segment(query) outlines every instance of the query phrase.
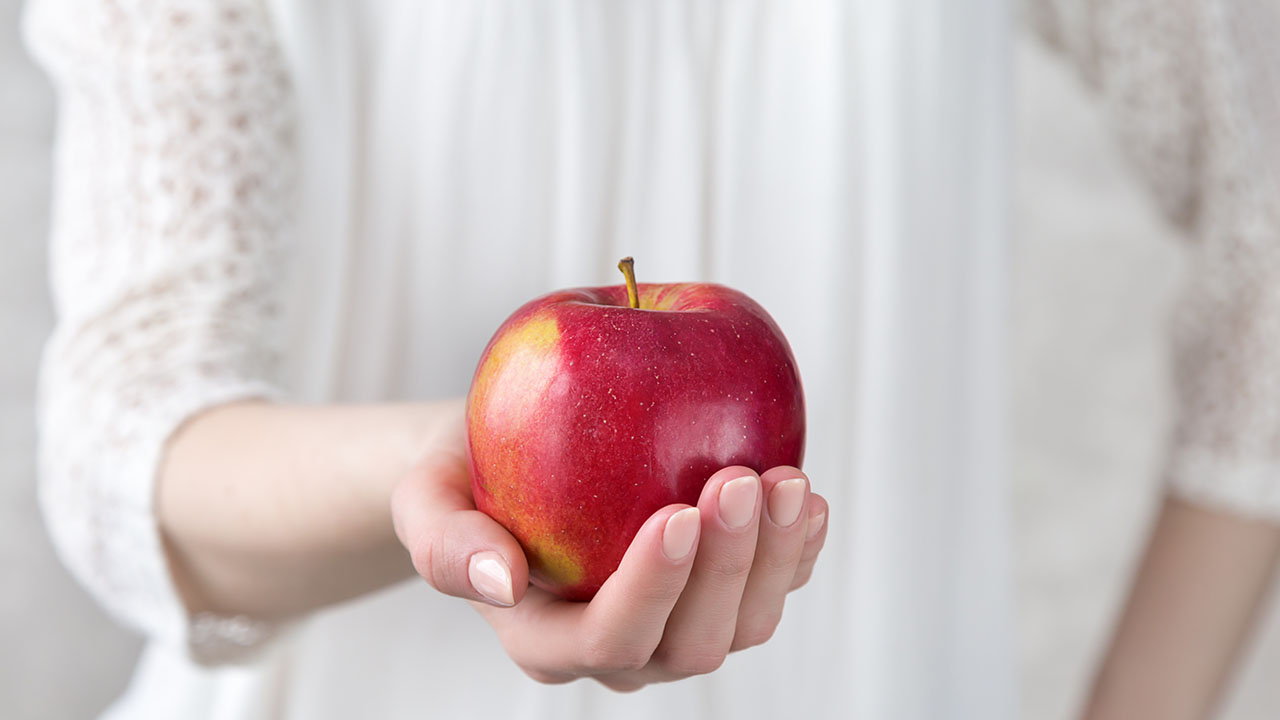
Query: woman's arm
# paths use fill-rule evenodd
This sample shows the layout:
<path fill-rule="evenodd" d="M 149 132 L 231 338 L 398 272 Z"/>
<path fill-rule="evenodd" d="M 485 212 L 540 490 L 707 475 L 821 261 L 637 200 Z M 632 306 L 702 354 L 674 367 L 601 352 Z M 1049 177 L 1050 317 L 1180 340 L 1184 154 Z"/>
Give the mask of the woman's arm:
<path fill-rule="evenodd" d="M 1229 675 L 1268 588 L 1280 549 L 1280 525 L 1192 505 L 1171 495 L 1162 505 L 1121 619 L 1094 686 L 1085 717 L 1089 720 L 1139 720 L 1147 718 L 1199 720 L 1208 717 L 1227 683 Z"/>
<path fill-rule="evenodd" d="M 417 572 L 440 591 L 474 600 L 514 660 L 537 680 L 558 683 L 589 675 L 618 690 L 713 671 L 729 652 L 766 642 L 779 621 L 786 595 L 807 582 L 825 538 L 827 506 L 796 468 L 778 467 L 759 475 L 744 467 L 725 468 L 709 479 L 696 508 L 675 504 L 658 510 L 636 535 L 621 565 L 590 603 L 567 602 L 528 586 L 528 564 L 516 539 L 473 505 L 466 468 L 461 401 L 428 405 L 295 407 L 248 403 L 225 406 L 195 418 L 172 442 L 160 481 L 159 516 L 178 586 L 189 610 L 266 617 L 290 615 L 354 597 Z"/>
<path fill-rule="evenodd" d="M 1269 3 L 1170 2 L 1152 0 L 1032 0 L 1030 14 L 1044 37 L 1074 60 L 1086 80 L 1098 90 L 1120 134 L 1121 144 L 1165 217 L 1192 238 L 1186 288 L 1174 313 L 1177 416 L 1165 475 L 1170 485 L 1088 706 L 1088 718 L 1205 718 L 1225 685 L 1273 573 L 1280 533 L 1280 330 L 1280 134 L 1280 85 L 1273 71 L 1280 59 L 1274 39 L 1280 31 L 1280 13 Z"/>
<path fill-rule="evenodd" d="M 412 575 L 414 570 L 391 525 L 391 496 L 396 483 L 450 434 L 461 415 L 461 402 L 352 406 L 307 406 L 240 403 L 218 408 L 192 419 L 172 440 L 159 478 L 158 517 L 176 583 L 188 611 L 275 618 L 307 611 L 360 595 Z"/>

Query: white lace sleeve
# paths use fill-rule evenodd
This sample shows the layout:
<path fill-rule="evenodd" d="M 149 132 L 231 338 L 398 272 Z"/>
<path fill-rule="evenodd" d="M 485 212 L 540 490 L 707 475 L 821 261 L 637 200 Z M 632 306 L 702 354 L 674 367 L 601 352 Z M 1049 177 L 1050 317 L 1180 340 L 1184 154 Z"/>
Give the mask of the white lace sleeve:
<path fill-rule="evenodd" d="M 51 281 L 58 323 L 44 353 L 40 389 L 40 498 L 49 531 L 66 565 L 113 615 L 160 641 L 186 645 L 200 662 L 221 661 L 263 638 L 268 628 L 237 618 L 188 617 L 174 591 L 154 513 L 155 479 L 167 440 L 181 423 L 203 409 L 236 399 L 271 396 L 272 352 L 264 340 L 277 309 L 274 294 L 291 174 L 292 95 L 265 8 L 253 0 L 33 0 L 24 18 L 28 43 L 54 80 L 59 102 L 51 247 Z"/>
<path fill-rule="evenodd" d="M 1171 489 L 1185 498 L 1246 514 L 1280 520 L 1280 180 L 1280 2 L 1266 0 L 1036 0 L 1032 13 L 1044 35 L 1074 56 L 1088 78 L 1097 85 L 1111 109 L 1123 142 L 1167 215 L 1194 239 L 1190 278 L 1174 318 L 1175 369 L 1179 404 L 1167 471 Z"/>

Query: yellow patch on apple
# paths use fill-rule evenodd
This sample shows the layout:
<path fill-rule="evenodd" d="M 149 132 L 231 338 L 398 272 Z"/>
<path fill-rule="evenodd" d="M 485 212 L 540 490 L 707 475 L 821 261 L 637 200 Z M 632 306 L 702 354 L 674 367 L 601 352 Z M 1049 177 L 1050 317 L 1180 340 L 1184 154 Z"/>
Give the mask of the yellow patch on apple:
<path fill-rule="evenodd" d="M 473 400 L 490 409 L 483 421 L 492 430 L 517 433 L 521 428 L 509 426 L 511 418 L 526 417 L 526 406 L 536 406 L 555 377 L 560 359 L 558 344 L 560 333 L 556 319 L 548 313 L 538 313 L 528 318 L 522 325 L 501 337 L 491 350 L 474 383 Z M 496 381 L 508 374 L 518 377 L 518 383 L 501 383 Z M 489 396 L 494 386 L 507 389 L 501 396 Z"/>
<path fill-rule="evenodd" d="M 540 570 L 548 580 L 569 586 L 576 585 L 584 579 L 585 571 L 581 563 L 574 559 L 568 549 L 548 536 L 533 539 L 529 544 L 531 552 L 530 557 L 538 565 Z"/>

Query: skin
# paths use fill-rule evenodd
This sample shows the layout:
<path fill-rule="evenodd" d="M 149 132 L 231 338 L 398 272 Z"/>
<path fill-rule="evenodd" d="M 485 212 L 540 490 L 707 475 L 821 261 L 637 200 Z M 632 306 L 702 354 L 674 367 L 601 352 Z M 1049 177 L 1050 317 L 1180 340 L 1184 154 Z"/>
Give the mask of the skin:
<path fill-rule="evenodd" d="M 1199 720 L 1212 717 L 1273 578 L 1280 547 L 1280 526 L 1206 508 L 1167 496 L 1157 517 L 1125 608 L 1095 683 L 1083 717 L 1087 720 Z"/>
<path fill-rule="evenodd" d="M 526 304 L 500 327 L 480 360 L 468 404 L 469 454 L 473 491 L 478 507 L 502 523 L 523 544 L 536 585 L 569 599 L 589 600 L 618 566 L 632 538 L 653 512 L 669 504 L 697 504 L 707 478 L 721 468 L 737 465 L 758 469 L 801 464 L 804 438 L 804 405 L 799 376 L 785 338 L 766 312 L 742 293 L 715 284 L 620 286 L 557 292 Z"/>
<path fill-rule="evenodd" d="M 282 619 L 356 597 L 418 574 L 439 591 L 470 600 L 495 631 L 510 656 L 534 679 L 557 683 L 588 676 L 620 691 L 709 671 L 723 662 L 725 653 L 763 642 L 772 634 L 787 594 L 807 582 L 826 536 L 826 500 L 806 489 L 799 520 L 784 528 L 771 521 L 767 499 L 780 480 L 805 476 L 794 468 L 772 468 L 761 477 L 756 504 L 745 529 L 725 526 L 717 502 L 724 482 L 753 474 L 745 468 L 725 468 L 714 474 L 698 501 L 698 532 L 689 554 L 674 560 L 664 554 L 662 532 L 682 504 L 660 508 L 642 525 L 618 570 L 590 603 L 569 602 L 527 585 L 528 565 L 517 539 L 475 507 L 470 492 L 461 401 L 429 404 L 307 407 L 244 402 L 215 408 L 189 421 L 171 440 L 159 478 L 158 515 L 176 585 L 188 610 Z M 497 607 L 476 589 L 469 576 L 470 560 L 483 552 L 496 554 L 510 570 L 514 607 Z"/>

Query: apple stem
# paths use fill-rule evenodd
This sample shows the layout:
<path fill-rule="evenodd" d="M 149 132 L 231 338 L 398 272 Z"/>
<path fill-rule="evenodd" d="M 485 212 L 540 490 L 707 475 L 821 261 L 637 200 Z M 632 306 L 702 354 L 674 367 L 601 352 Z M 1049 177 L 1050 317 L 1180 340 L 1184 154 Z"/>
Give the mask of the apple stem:
<path fill-rule="evenodd" d="M 636 281 L 634 271 L 634 261 L 632 257 L 628 256 L 621 259 L 618 264 L 618 268 L 624 274 L 629 304 L 632 309 L 639 309 L 640 305 Z"/>

